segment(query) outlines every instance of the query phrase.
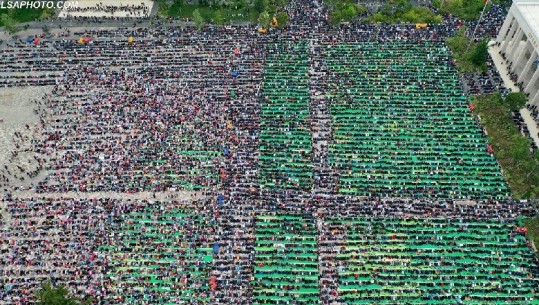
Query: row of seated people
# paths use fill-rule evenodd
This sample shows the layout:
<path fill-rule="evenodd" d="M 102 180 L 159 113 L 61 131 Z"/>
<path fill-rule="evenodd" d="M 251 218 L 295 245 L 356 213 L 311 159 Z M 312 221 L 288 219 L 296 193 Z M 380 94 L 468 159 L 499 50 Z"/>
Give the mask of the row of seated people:
<path fill-rule="evenodd" d="M 45 86 L 54 85 L 62 78 L 65 67 L 58 59 L 58 54 L 51 41 L 43 41 L 39 47 L 29 44 L 23 41 L 11 41 L 0 46 L 0 87 L 27 86 Z"/>
<path fill-rule="evenodd" d="M 4 208 L 2 212 L 0 248 L 0 304 L 32 304 L 34 296 L 42 281 L 52 280 L 55 285 L 66 285 L 74 295 L 94 295 L 98 298 L 102 296 L 100 275 L 105 273 L 106 262 L 96 254 L 95 240 L 106 234 L 103 222 L 106 214 L 102 210 L 114 203 L 107 200 L 90 200 L 35 198 L 12 198 L 6 195 L 1 202 Z"/>
<path fill-rule="evenodd" d="M 112 4 L 108 5 L 101 2 L 97 3 L 82 3 L 85 5 L 71 6 L 67 8 L 62 12 L 69 16 L 73 14 L 78 15 L 77 13 L 105 13 L 113 15 L 121 14 L 122 16 L 125 15 L 128 17 L 132 17 L 141 16 L 148 17 L 150 13 L 151 9 L 146 3 L 141 1 L 141 4 L 122 4 L 116 5 Z"/>
<path fill-rule="evenodd" d="M 360 286 L 382 285 L 383 281 L 407 281 L 410 277 L 417 276 L 419 285 L 427 277 L 438 278 L 442 281 L 463 280 L 477 281 L 478 288 L 484 282 L 477 270 L 499 270 L 490 276 L 521 282 L 525 290 L 536 280 L 536 262 L 524 238 L 515 230 L 514 223 L 504 219 L 473 217 L 473 209 L 487 209 L 482 206 L 471 205 L 448 218 L 426 218 L 422 215 L 362 218 L 358 203 L 324 209 L 315 218 L 314 209 L 305 204 L 299 211 L 288 211 L 277 206 L 274 212 L 263 212 L 269 206 L 256 206 L 255 201 L 227 203 L 222 216 L 215 200 L 186 201 L 125 199 L 37 198 L 20 198 L 7 196 L 2 199 L 0 252 L 0 304 L 32 303 L 34 294 L 44 280 L 52 279 L 55 285 L 63 284 L 77 295 L 90 295 L 108 304 L 135 304 L 156 302 L 170 304 L 190 300 L 195 304 L 214 303 L 225 304 L 233 298 L 236 303 L 244 304 L 252 300 L 258 303 L 285 304 L 292 299 L 308 304 L 327 294 L 341 294 L 336 288 L 329 291 L 319 285 L 319 276 L 326 276 L 328 269 L 337 276 L 348 270 L 347 278 L 360 281 L 373 272 L 377 275 Z M 393 207 L 397 202 L 367 202 L 370 206 L 382 212 L 382 203 Z M 387 300 L 375 293 L 382 288 L 372 286 L 369 295 Z M 319 258 L 333 258 L 329 265 L 318 265 Z M 341 279 L 340 286 L 355 285 Z M 354 267 L 359 260 L 369 262 Z M 214 288 L 210 280 L 216 278 Z"/>
<path fill-rule="evenodd" d="M 64 285 L 76 296 L 90 296 L 101 302 L 109 304 L 140 304 L 144 303 L 175 304 L 186 302 L 193 304 L 207 304 L 210 294 L 209 281 L 213 258 L 213 246 L 216 236 L 214 209 L 209 201 L 191 202 L 104 199 L 44 198 L 16 198 L 6 197 L 1 201 L 5 208 L 0 226 L 2 237 L 0 241 L 0 304 L 30 304 L 35 301 L 34 296 L 42 283 L 51 279 L 54 285 Z"/>
<path fill-rule="evenodd" d="M 518 225 L 523 225 L 510 221 L 501 222 L 489 219 L 443 218 L 408 219 L 351 217 L 327 218 L 325 235 L 320 237 L 321 264 L 335 266 L 338 285 L 335 292 L 342 304 L 508 304 L 538 304 L 537 289 L 539 270 L 536 259 Z"/>
<path fill-rule="evenodd" d="M 307 189 L 311 188 L 312 166 L 311 158 L 312 148 L 309 119 L 311 115 L 309 110 L 308 63 L 307 45 L 304 43 L 280 42 L 270 45 L 264 68 L 263 98 L 261 107 L 260 122 L 260 142 L 259 173 L 261 186 L 269 188 L 284 188 Z"/>
<path fill-rule="evenodd" d="M 123 48 L 112 44 L 98 43 L 91 49 L 76 45 L 72 47 L 88 58 L 96 48 L 109 55 L 97 58 L 93 67 L 80 66 L 70 71 L 63 83 L 58 86 L 46 103 L 54 115 L 47 121 L 50 125 L 45 134 L 46 144 L 35 149 L 51 156 L 52 164 L 49 168 L 53 173 L 37 187 L 41 191 L 94 191 L 107 190 L 122 191 L 163 190 L 177 188 L 197 190 L 203 188 L 215 187 L 224 176 L 221 170 L 226 156 L 231 153 L 230 134 L 234 124 L 233 118 L 225 115 L 232 102 L 239 103 L 239 95 L 232 97 L 238 90 L 248 92 L 246 87 L 260 78 L 260 57 L 256 48 L 251 46 L 249 38 L 232 34 L 219 40 L 206 40 L 196 35 L 170 47 L 155 45 L 147 49 L 137 49 L 141 53 L 136 56 L 145 63 L 118 69 L 109 69 L 101 67 L 114 59 L 113 52 Z M 136 60 L 134 50 L 125 54 Z"/>
<path fill-rule="evenodd" d="M 405 42 L 384 44 L 375 42 L 332 46 L 326 49 L 329 77 L 330 110 L 333 126 L 333 141 L 330 145 L 329 161 L 338 172 L 339 178 L 337 192 L 365 196 L 373 193 L 385 193 L 406 194 L 419 192 L 431 197 L 476 198 L 494 196 L 505 199 L 509 192 L 495 159 L 487 150 L 487 143 L 459 87 L 456 71 L 449 65 L 450 59 L 445 46 L 440 43 L 426 43 L 419 45 Z"/>
<path fill-rule="evenodd" d="M 211 37 L 230 37 L 235 36 L 239 39 L 250 36 L 264 42 L 266 37 L 255 36 L 250 27 L 238 26 L 226 29 L 222 28 L 208 28 L 201 32 L 197 32 L 193 27 L 159 27 L 151 28 L 128 28 L 122 27 L 115 29 L 86 30 L 78 32 L 74 32 L 72 37 L 57 37 L 51 34 L 40 40 L 38 44 L 30 43 L 22 39 L 13 40 L 0 44 L 0 86 L 5 87 L 20 86 L 47 85 L 54 84 L 56 79 L 63 77 L 66 71 L 77 65 L 108 67 L 115 67 L 119 68 L 146 63 L 151 54 L 158 52 L 152 48 L 168 48 L 173 49 L 180 48 L 190 41 L 196 41 L 198 36 L 207 39 Z M 88 43 L 80 43 L 79 38 L 89 38 Z M 129 36 L 135 38 L 131 44 L 128 40 Z M 45 81 L 37 82 L 46 75 Z M 235 48 L 235 43 L 231 43 L 231 47 Z"/>
<path fill-rule="evenodd" d="M 505 86 L 495 65 L 491 57 L 489 57 L 486 62 L 487 71 L 480 72 L 468 73 L 462 74 L 462 79 L 464 87 L 464 92 L 468 94 L 474 95 L 478 94 L 501 93 L 503 97 L 508 90 Z"/>
<path fill-rule="evenodd" d="M 492 199 L 482 200 L 468 200 L 438 199 L 419 196 L 415 198 L 409 197 L 392 197 L 387 195 L 364 197 L 357 197 L 349 195 L 335 195 L 330 197 L 320 198 L 314 198 L 312 208 L 319 208 L 329 215 L 344 215 L 348 216 L 355 215 L 368 215 L 376 217 L 426 217 L 430 218 L 439 217 L 457 217 L 460 215 L 465 215 L 469 218 L 483 219 L 481 218 L 512 219 L 521 216 L 531 217 L 536 214 L 537 205 L 532 202 L 512 200 L 496 200 Z M 303 204 L 304 208 L 309 205 Z"/>
<path fill-rule="evenodd" d="M 255 245 L 253 287 L 253 304 L 289 304 L 294 301 L 298 304 L 314 304 L 319 302 L 318 275 L 317 266 L 318 262 L 316 230 L 316 224 L 313 218 L 300 215 L 270 213 L 258 215 L 255 220 Z"/>
<path fill-rule="evenodd" d="M 80 59 L 83 62 L 89 58 L 92 52 L 96 51 L 94 48 L 97 48 L 97 51 L 100 55 L 96 60 L 96 62 L 102 62 L 106 63 L 110 66 L 114 66 L 114 60 L 111 61 L 110 59 L 113 55 L 115 51 L 119 49 L 121 53 L 125 53 L 131 62 L 131 64 L 145 64 L 152 65 L 152 57 L 147 54 L 139 55 L 141 54 L 136 54 L 135 50 L 139 50 L 140 52 L 140 47 L 132 50 L 125 50 L 121 47 L 127 43 L 117 45 L 113 44 L 113 46 L 109 48 L 110 42 L 96 42 L 95 46 L 90 47 L 84 46 L 80 46 L 69 44 L 64 45 L 64 47 L 70 46 L 75 50 L 80 51 L 82 56 Z M 275 176 L 275 171 L 271 175 L 274 181 L 270 181 L 269 187 L 274 185 L 272 184 L 278 184 L 282 181 L 291 180 L 296 181 L 300 180 L 302 182 L 301 184 L 309 184 L 310 171 L 299 170 L 298 172 L 298 167 L 303 167 L 302 163 L 296 164 L 293 159 L 291 166 L 291 169 L 285 167 L 284 173 L 277 171 L 277 174 Z M 147 171 L 134 176 L 138 179 L 134 184 L 133 189 L 140 189 L 139 185 L 148 182 L 153 183 L 153 178 L 155 174 Z M 427 190 L 431 193 L 437 193 L 437 188 L 434 184 L 438 183 L 438 181 L 428 181 L 429 186 L 421 185 L 415 185 L 410 188 L 412 189 Z M 200 187 L 200 184 L 212 184 L 212 181 L 207 181 L 212 179 L 207 177 L 203 177 L 193 183 L 189 183 L 181 186 L 190 188 L 195 187 Z M 381 177 L 377 176 L 376 170 L 366 174 L 372 177 L 377 180 L 376 184 L 374 188 L 379 190 L 381 185 L 387 185 L 386 181 L 382 181 Z M 165 187 L 171 187 L 172 185 L 179 184 L 179 181 L 184 179 L 175 179 L 179 177 L 172 176 L 176 174 L 174 174 L 168 171 L 167 176 L 168 182 Z M 172 73 L 165 67 L 163 73 L 161 69 L 159 73 L 152 73 L 154 74 L 160 75 L 164 78 L 171 75 L 175 75 Z M 476 180 L 471 184 L 465 185 L 466 187 L 470 187 L 474 189 L 474 192 L 478 193 L 482 193 L 481 187 L 476 187 Z M 99 71 L 98 71 L 91 77 L 92 81 L 96 81 L 96 78 L 107 77 L 107 75 L 103 74 Z M 185 63 L 180 60 L 179 61 L 171 57 L 167 57 L 167 61 L 171 61 L 178 65 L 182 65 Z M 218 149 L 216 147 L 212 147 L 208 154 L 213 155 L 218 154 Z M 307 151 L 300 149 L 293 153 L 298 154 L 303 158 Z M 300 124 L 298 127 L 304 135 L 306 135 L 306 131 L 304 132 L 306 128 L 305 124 Z M 301 141 L 297 142 L 298 141 L 292 140 L 297 144 L 307 146 L 308 142 Z M 390 188 L 395 189 L 402 189 L 402 183 L 398 183 L 396 187 L 390 186 Z M 189 138 L 185 138 L 180 141 L 180 145 L 187 141 L 188 143 L 191 139 Z M 269 155 L 269 160 L 273 160 L 278 157 L 282 157 L 277 155 L 273 156 Z M 358 190 L 351 186 L 344 188 L 350 189 L 353 193 Z M 202 164 L 208 164 L 206 156 L 203 156 Z M 268 158 L 263 152 L 261 158 L 262 162 L 266 162 L 264 158 Z M 366 190 L 366 186 L 362 186 L 363 192 L 370 192 L 370 190 Z M 459 171 L 462 169 L 457 165 L 453 170 Z M 350 182 L 343 178 L 342 184 L 347 184 Z M 167 49 L 167 47 L 161 46 L 157 48 L 160 50 Z M 159 56 L 155 57 L 153 61 L 159 62 Z M 127 185 L 129 186 L 123 186 L 121 187 L 129 189 L 133 186 Z M 191 160 L 191 162 L 197 163 L 200 160 Z M 478 162 L 477 165 L 483 166 L 483 162 Z M 123 77 L 114 75 L 109 78 Z M 433 56 L 431 60 L 436 60 L 437 56 Z M 165 172 L 168 168 L 165 160 Z M 199 173 L 187 173 L 188 176 L 192 174 L 195 175 Z M 447 184 L 442 186 L 444 189 L 448 187 Z M 174 49 L 174 47 L 168 46 L 168 49 Z M 425 111 L 429 111 L 430 108 L 426 107 Z M 74 76 L 70 75 L 70 78 L 74 77 L 78 78 L 78 76 Z M 305 109 L 299 113 L 301 113 L 308 111 Z M 87 188 L 87 185 L 82 186 L 83 189 Z M 266 176 L 263 172 L 261 175 L 262 177 Z M 420 161 L 421 158 L 413 157 Z M 292 124 L 292 127 L 296 127 L 297 125 Z M 261 146 L 265 149 L 267 147 L 264 145 Z M 161 162 L 164 160 L 157 160 L 157 162 Z M 93 185 L 89 188 L 96 188 Z M 285 110 L 283 109 L 278 109 L 277 111 Z M 145 163 L 145 159 L 140 162 Z M 307 161 L 307 166 L 309 166 L 309 161 Z M 288 127 L 282 127 L 286 130 Z M 103 186 L 97 186 L 98 189 Z M 151 43 L 144 46 L 152 45 Z M 364 145 L 371 144 L 373 143 L 367 143 Z M 168 53 L 165 50 L 164 54 Z M 399 76 L 404 78 L 404 75 Z M 109 79 L 104 82 L 110 81 Z M 288 147 L 291 146 L 284 144 Z M 138 53 L 144 53 L 143 51 Z M 144 77 L 140 78 L 144 80 Z M 78 158 L 75 155 L 74 158 Z M 303 159 L 309 159 L 308 157 Z M 50 178 L 55 180 L 56 178 Z M 301 183 L 293 183 L 295 184 L 299 184 Z M 425 180 L 430 180 L 428 179 L 422 179 Z M 266 135 L 261 135 L 264 137 Z M 436 179 L 438 177 L 433 177 Z M 145 182 L 140 182 L 142 180 Z M 86 52 L 86 55 L 83 54 Z M 398 72 L 395 74 L 398 75 Z M 436 176 L 436 173 L 433 175 Z M 211 155 L 210 158 L 211 161 Z"/>
<path fill-rule="evenodd" d="M 215 221 L 213 213 L 205 209 L 210 206 L 205 202 L 197 208 L 178 206 L 173 203 L 149 202 L 142 204 L 138 203 L 130 206 L 123 210 L 113 210 L 114 216 L 105 223 L 108 234 L 100 243 L 97 251 L 107 259 L 107 273 L 103 275 L 106 283 L 116 292 L 111 302 L 122 304 L 138 304 L 143 303 L 176 304 L 186 302 L 190 304 L 207 304 L 210 296 L 209 274 L 212 267 L 213 254 L 212 241 L 215 231 Z"/>

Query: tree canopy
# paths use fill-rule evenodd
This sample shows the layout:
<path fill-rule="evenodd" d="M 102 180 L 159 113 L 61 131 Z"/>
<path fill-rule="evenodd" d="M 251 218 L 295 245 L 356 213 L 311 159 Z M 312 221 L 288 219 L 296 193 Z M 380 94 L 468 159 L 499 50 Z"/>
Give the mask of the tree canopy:
<path fill-rule="evenodd" d="M 255 0 L 254 3 L 254 7 L 257 12 L 261 13 L 265 11 L 269 5 L 268 0 Z"/>
<path fill-rule="evenodd" d="M 265 12 L 260 13 L 258 20 L 260 26 L 267 28 L 269 25 L 271 21 L 271 19 L 268 12 L 267 11 L 263 11 Z"/>
<path fill-rule="evenodd" d="M 508 106 L 511 111 L 518 111 L 524 107 L 527 101 L 527 99 L 523 92 L 512 92 L 507 95 L 504 102 Z"/>
<path fill-rule="evenodd" d="M 90 299 L 85 301 L 75 298 L 68 298 L 69 292 L 64 286 L 54 287 L 52 286 L 51 282 L 47 282 L 42 285 L 41 290 L 37 292 L 36 297 L 37 301 L 37 305 L 85 305 L 89 304 L 94 300 Z"/>
<path fill-rule="evenodd" d="M 16 20 L 9 15 L 7 14 L 2 14 L 0 17 L 0 22 L 4 25 L 6 30 L 11 33 L 17 32 L 16 31 Z"/>
<path fill-rule="evenodd" d="M 204 19 L 201 14 L 198 8 L 193 11 L 193 21 L 194 21 L 196 26 L 198 29 L 202 28 L 202 27 L 204 23 Z"/>
<path fill-rule="evenodd" d="M 486 71 L 487 67 L 486 62 L 488 58 L 488 41 L 483 39 L 476 43 L 469 37 L 466 34 L 467 27 L 463 26 L 458 30 L 457 34 L 447 39 L 446 41 L 453 54 L 457 64 L 459 71 L 465 73 L 477 71 Z"/>
<path fill-rule="evenodd" d="M 285 12 L 279 12 L 278 14 L 277 12 L 276 19 L 277 19 L 279 28 L 281 28 L 285 27 L 288 22 L 289 18 L 288 14 Z"/>
<path fill-rule="evenodd" d="M 481 66 L 485 64 L 489 56 L 488 51 L 488 43 L 486 39 L 483 39 L 477 43 L 474 48 L 471 54 L 470 58 L 473 64 L 477 66 Z"/>
<path fill-rule="evenodd" d="M 469 21 L 473 20 L 478 18 L 484 6 L 484 0 L 434 0 L 433 5 L 439 9 L 441 13 L 448 13 L 461 19 Z"/>

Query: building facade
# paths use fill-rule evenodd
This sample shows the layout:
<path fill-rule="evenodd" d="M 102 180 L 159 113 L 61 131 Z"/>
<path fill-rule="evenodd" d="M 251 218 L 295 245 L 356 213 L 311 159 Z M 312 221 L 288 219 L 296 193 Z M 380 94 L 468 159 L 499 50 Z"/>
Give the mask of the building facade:
<path fill-rule="evenodd" d="M 539 105 L 539 50 L 539 1 L 535 0 L 513 0 L 513 3 L 499 32 L 496 41 L 500 44 L 501 52 L 509 62 L 510 72 L 517 76 L 517 82 L 521 87 L 525 93 L 529 94 L 529 103 Z"/>

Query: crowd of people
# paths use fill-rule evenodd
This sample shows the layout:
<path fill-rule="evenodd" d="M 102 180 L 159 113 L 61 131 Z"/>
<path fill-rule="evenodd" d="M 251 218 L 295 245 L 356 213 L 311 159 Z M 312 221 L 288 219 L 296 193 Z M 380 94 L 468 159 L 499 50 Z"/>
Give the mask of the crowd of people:
<path fill-rule="evenodd" d="M 326 286 L 339 302 L 350 304 L 359 299 L 368 304 L 444 304 L 486 303 L 491 304 L 507 302 L 518 304 L 532 304 L 537 301 L 535 297 L 537 280 L 534 276 L 539 270 L 520 230 L 513 225 L 495 220 L 487 220 L 479 222 L 462 219 L 449 219 L 439 218 L 419 220 L 403 218 L 399 219 L 366 217 L 350 215 L 349 217 L 328 218 L 320 238 L 320 264 L 325 267 L 333 265 L 334 275 L 326 280 Z M 331 286 L 332 278 L 339 283 L 339 290 Z M 484 266 L 498 266 L 486 272 Z M 509 274 L 499 271 L 509 269 L 513 270 Z M 522 276 L 522 280 L 512 280 L 517 276 Z"/>
<path fill-rule="evenodd" d="M 119 200 L 104 198 L 87 199 L 69 198 L 18 198 L 7 196 L 1 200 L 9 217 L 2 219 L 2 226 L 9 226 L 9 230 L 2 230 L 0 245 L 1 256 L 0 285 L 0 304 L 28 304 L 33 302 L 34 295 L 42 282 L 49 280 L 55 285 L 64 284 L 74 294 L 94 297 L 96 301 L 111 304 L 137 304 L 144 302 L 165 304 L 194 299 L 199 300 L 190 304 L 206 304 L 209 294 L 207 279 L 212 262 L 212 240 L 218 233 L 215 228 L 214 206 L 209 202 L 202 200 L 183 204 L 177 201 Z"/>
<path fill-rule="evenodd" d="M 324 303 L 361 296 L 361 292 L 336 293 L 342 282 L 340 266 L 357 264 L 349 250 L 342 253 L 346 259 L 333 258 L 320 262 L 315 258 L 322 250 L 332 252 L 332 244 L 321 250 L 321 239 L 338 236 L 329 231 L 329 223 L 362 215 L 382 219 L 464 218 L 474 222 L 495 221 L 511 223 L 517 216 L 533 214 L 535 208 L 508 198 L 496 164 L 486 151 L 486 144 L 472 116 L 464 123 L 455 119 L 466 115 L 467 107 L 453 65 L 440 42 L 455 32 L 458 24 L 449 22 L 419 30 L 407 25 L 349 25 L 334 29 L 328 27 L 323 2 L 297 0 L 286 7 L 292 22 L 287 31 L 272 30 L 266 34 L 257 33 L 255 26 L 205 27 L 200 32 L 188 27 L 170 27 L 163 23 L 149 28 L 124 28 L 91 30 L 42 39 L 37 45 L 18 40 L 1 45 L 0 86 L 51 86 L 51 91 L 35 103 L 37 134 L 13 136 L 30 142 L 36 155 L 36 172 L 24 172 L 16 167 L 0 168 L 6 189 L 0 204 L 0 304 L 31 304 L 41 282 L 50 278 L 54 284 L 65 284 L 75 295 L 94 297 L 100 304 L 253 304 L 307 304 L 319 299 Z M 434 190 L 422 185 L 411 192 L 400 192 L 371 185 L 353 194 L 345 181 L 356 178 L 356 150 L 333 140 L 336 136 L 349 137 L 366 122 L 340 121 L 348 111 L 365 110 L 376 121 L 354 145 L 374 140 L 380 126 L 396 137 L 401 127 L 411 131 L 413 123 L 387 121 L 377 112 L 387 105 L 389 114 L 401 111 L 404 119 L 419 123 L 418 139 L 425 135 L 447 146 L 456 142 L 462 149 L 448 149 L 449 153 L 461 152 L 461 157 L 446 160 L 455 172 L 466 169 L 473 173 L 470 184 L 449 193 L 450 186 Z M 436 94 L 453 102 L 456 110 L 443 118 L 453 120 L 452 131 L 440 132 L 431 128 L 428 103 L 439 106 L 420 91 Z M 379 270 L 360 270 L 346 282 L 383 285 Z M 22 192 L 15 181 L 4 181 L 8 175 L 33 179 L 39 171 L 46 177 Z M 409 162 L 416 162 L 424 149 L 434 156 L 441 148 L 412 146 Z M 403 98 L 391 106 L 388 97 L 399 92 L 422 102 L 412 107 Z M 178 200 L 157 200 L 161 193 L 186 191 L 192 196 Z M 358 106 L 356 98 L 369 82 L 379 96 L 367 95 L 358 97 L 373 104 Z M 485 186 L 491 177 L 496 187 L 490 196 Z M 360 226 L 351 221 L 350 233 L 361 234 Z M 425 295 L 422 301 L 437 301 L 445 297 Z M 523 239 L 517 240 L 519 252 L 528 247 Z M 384 159 L 375 155 L 367 157 L 373 164 Z M 133 194 L 149 194 L 143 199 L 128 199 Z M 375 287 L 366 294 L 376 303 Z M 359 278 L 374 272 L 374 282 Z M 356 70 L 361 65 L 370 65 L 360 76 Z M 443 294 L 442 289 L 427 289 L 429 294 Z M 529 254 L 524 262 L 530 265 L 536 261 Z M 524 280 L 525 272 L 517 272 L 516 280 Z M 393 148 L 388 144 L 379 147 L 380 152 Z M 530 273 L 535 280 L 538 272 L 531 267 Z M 496 90 L 492 82 L 481 86 Z M 414 59 L 408 67 L 403 57 Z M 421 59 L 430 64 L 421 70 Z M 511 234 L 506 225 L 500 234 Z M 379 243 L 384 232 L 375 232 Z M 406 49 L 414 49 L 416 53 L 405 55 Z M 406 44 L 408 40 L 416 42 L 415 48 Z M 363 174 L 377 170 L 371 165 Z M 399 169 L 400 160 L 389 171 Z M 429 244 L 426 237 L 417 244 Z M 329 159 L 337 152 L 341 158 Z M 476 83 L 486 82 L 482 75 Z M 423 71 L 428 77 L 416 77 Z"/>
<path fill-rule="evenodd" d="M 119 3 L 119 5 L 107 4 L 100 2 L 94 5 L 76 6 L 72 6 L 68 7 L 64 10 L 67 17 L 71 15 L 69 14 L 77 13 L 78 16 L 81 13 L 90 13 L 93 15 L 99 15 L 102 13 L 106 15 L 116 15 L 121 14 L 121 17 L 136 17 L 140 17 L 149 18 L 152 7 L 149 7 L 144 1 L 139 4 L 123 4 Z"/>

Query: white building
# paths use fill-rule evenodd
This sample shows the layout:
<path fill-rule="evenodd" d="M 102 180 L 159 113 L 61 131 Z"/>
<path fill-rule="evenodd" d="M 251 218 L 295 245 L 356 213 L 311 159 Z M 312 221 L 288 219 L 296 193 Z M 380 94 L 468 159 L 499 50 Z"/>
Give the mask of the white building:
<path fill-rule="evenodd" d="M 539 61 L 539 0 L 513 0 L 513 3 L 503 24 L 497 37 L 496 41 L 501 44 L 501 51 L 506 57 L 511 67 L 511 72 L 515 73 L 518 77 L 517 83 L 522 83 L 522 87 L 524 92 L 529 94 L 529 100 L 531 104 L 539 105 L 539 71 L 538 67 Z"/>

